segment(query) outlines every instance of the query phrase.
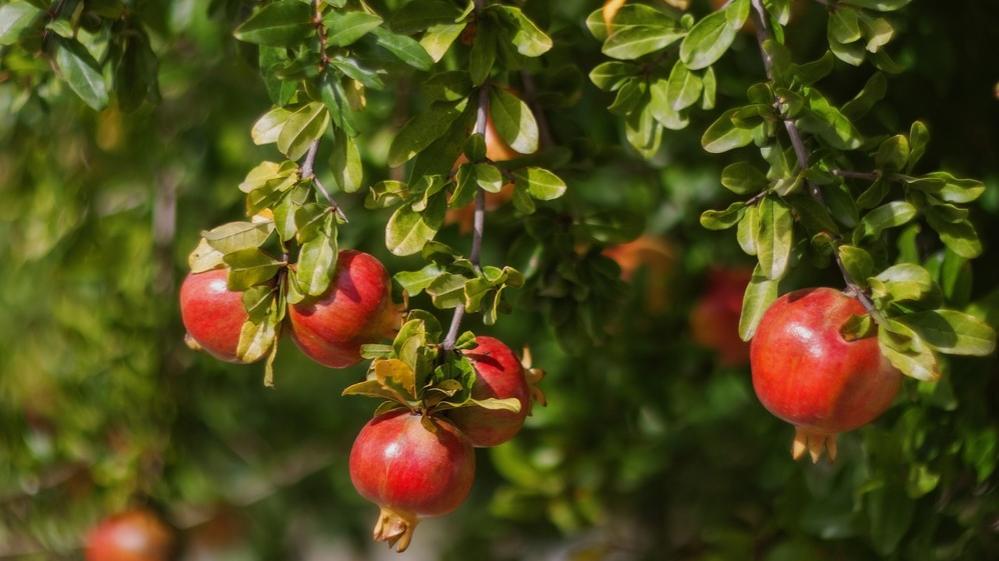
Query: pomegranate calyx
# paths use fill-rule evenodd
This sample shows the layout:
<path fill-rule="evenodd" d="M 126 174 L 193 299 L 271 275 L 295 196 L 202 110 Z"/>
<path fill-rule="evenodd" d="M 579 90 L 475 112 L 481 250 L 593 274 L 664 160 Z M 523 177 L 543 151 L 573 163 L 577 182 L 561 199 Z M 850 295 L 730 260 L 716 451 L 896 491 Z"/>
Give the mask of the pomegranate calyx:
<path fill-rule="evenodd" d="M 817 463 L 824 453 L 827 453 L 830 462 L 835 462 L 837 455 L 837 433 L 829 434 L 812 431 L 802 427 L 796 427 L 796 430 L 792 446 L 792 456 L 794 460 L 800 459 L 807 450 L 813 463 Z"/>
<path fill-rule="evenodd" d="M 202 351 L 203 347 L 188 333 L 185 333 L 184 340 L 186 346 L 190 349 L 194 351 Z"/>
<path fill-rule="evenodd" d="M 387 542 L 390 549 L 394 549 L 401 554 L 409 547 L 416 527 L 419 521 L 418 516 L 415 514 L 382 506 L 373 533 L 374 540 Z"/>

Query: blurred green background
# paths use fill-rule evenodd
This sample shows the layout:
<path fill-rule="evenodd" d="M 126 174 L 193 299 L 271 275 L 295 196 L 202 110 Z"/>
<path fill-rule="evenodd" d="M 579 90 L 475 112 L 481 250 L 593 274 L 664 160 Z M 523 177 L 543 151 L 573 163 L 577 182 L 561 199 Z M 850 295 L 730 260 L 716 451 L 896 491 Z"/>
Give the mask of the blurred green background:
<path fill-rule="evenodd" d="M 184 531 L 188 559 L 371 559 L 388 553 L 367 543 L 377 509 L 354 493 L 345 462 L 352 438 L 369 417 L 373 402 L 339 397 L 341 389 L 363 376 L 363 367 L 335 372 L 312 364 L 286 341 L 278 358 L 275 390 L 263 389 L 261 366 L 228 366 L 185 348 L 175 297 L 200 230 L 242 216 L 239 183 L 250 167 L 274 154 L 251 143 L 248 128 L 270 105 L 250 50 L 230 36 L 252 2 L 135 1 L 158 57 L 161 101 L 124 114 L 113 106 L 95 114 L 53 77 L 45 59 L 18 47 L 0 47 L 0 559 L 76 559 L 84 532 L 98 519 L 140 499 Z M 617 210 L 629 219 L 606 229 L 610 246 L 642 232 L 670 239 L 677 256 L 666 282 L 640 270 L 620 302 L 604 302 L 606 337 L 594 345 L 570 329 L 556 333 L 539 312 L 539 296 L 524 288 L 519 306 L 494 327 L 469 326 L 504 339 L 514 350 L 530 344 L 550 405 L 538 409 L 515 441 L 480 454 L 474 495 L 456 514 L 422 524 L 407 559 L 656 559 L 788 561 L 810 559 L 982 560 L 999 558 L 999 369 L 996 359 L 950 359 L 944 380 L 933 386 L 908 380 L 897 404 L 874 425 L 842 437 L 836 464 L 792 463 L 787 452 L 792 429 L 771 416 L 755 401 L 746 367 L 725 367 L 691 339 L 687 318 L 712 266 L 744 263 L 733 235 L 702 230 L 699 211 L 727 203 L 717 178 L 725 160 L 702 152 L 698 138 L 711 116 L 703 113 L 686 131 L 667 134 L 660 154 L 648 163 L 627 148 L 620 122 L 604 109 L 612 101 L 584 77 L 603 58 L 582 22 L 599 3 L 528 1 L 525 7 L 556 39 L 538 86 L 557 142 L 571 148 L 569 209 L 583 217 Z M 996 2 L 923 0 L 896 14 L 903 27 L 892 52 L 909 70 L 889 80 L 889 94 L 868 119 L 869 130 L 904 130 L 915 118 L 928 120 L 934 137 L 924 166 L 984 179 L 989 187 L 974 217 L 987 250 L 965 273 L 975 280 L 965 299 L 997 324 L 999 273 L 999 64 L 995 44 Z M 389 176 L 384 163 L 394 129 L 419 106 L 414 83 L 402 80 L 385 92 L 371 92 L 361 140 L 369 183 Z M 352 221 L 341 229 L 341 245 L 374 253 L 395 273 L 417 263 L 388 255 L 382 241 L 386 214 L 364 210 L 361 196 L 339 196 Z M 719 105 L 734 104 L 762 73 L 755 44 L 748 34 L 719 65 Z M 516 264 L 525 224 L 506 207 L 488 217 L 483 262 Z M 825 15 L 814 3 L 789 31 L 796 53 L 811 59 L 824 49 Z M 839 101 L 853 97 L 871 71 L 841 66 L 823 85 Z M 790 281 L 799 286 L 842 283 L 832 272 L 804 269 Z M 647 285 L 667 293 L 665 311 L 649 307 Z M 452 225 L 440 237 L 460 248 L 469 243 Z"/>

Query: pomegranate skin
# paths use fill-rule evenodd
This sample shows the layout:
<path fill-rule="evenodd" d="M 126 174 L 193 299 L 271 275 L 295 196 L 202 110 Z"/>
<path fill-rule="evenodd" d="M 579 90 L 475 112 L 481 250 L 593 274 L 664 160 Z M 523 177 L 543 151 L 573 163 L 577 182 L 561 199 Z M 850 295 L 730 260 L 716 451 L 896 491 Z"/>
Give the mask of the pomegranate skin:
<path fill-rule="evenodd" d="M 704 347 L 715 350 L 720 364 L 727 366 L 737 366 L 745 364 L 749 361 L 749 345 L 739 337 L 739 324 L 744 293 L 751 277 L 751 270 L 742 268 L 714 269 L 710 274 L 708 289 L 698 300 L 690 315 L 690 323 L 692 336 L 695 342 Z"/>
<path fill-rule="evenodd" d="M 477 346 L 463 354 L 472 362 L 477 374 L 476 382 L 472 389 L 472 397 L 478 400 L 493 398 L 501 399 L 516 398 L 520 403 L 520 411 L 493 410 L 474 406 L 455 409 L 448 412 L 449 418 L 476 448 L 495 446 L 511 439 L 519 432 L 530 410 L 530 392 L 522 364 L 511 349 L 499 340 L 488 336 L 477 336 Z"/>
<path fill-rule="evenodd" d="M 751 364 L 754 389 L 761 402 L 774 415 L 798 427 L 794 451 L 799 456 L 807 447 L 818 460 L 812 444 L 829 446 L 830 457 L 835 456 L 835 441 L 825 438 L 858 428 L 874 420 L 888 408 L 900 389 L 902 376 L 881 354 L 875 336 L 849 342 L 840 335 L 840 328 L 851 316 L 865 314 L 866 310 L 857 300 L 831 288 L 816 288 L 796 291 L 778 298 L 763 316 L 751 345 Z"/>
<path fill-rule="evenodd" d="M 354 441 L 349 460 L 350 476 L 355 489 L 365 498 L 382 507 L 373 535 L 376 540 L 387 542 L 401 551 L 407 549 L 420 516 L 442 516 L 454 510 L 466 499 L 474 480 L 475 462 L 474 450 L 466 437 L 449 422 L 434 418 L 427 418 L 435 427 L 433 433 L 424 426 L 423 417 L 408 410 L 395 410 L 377 416 L 364 426 Z"/>
<path fill-rule="evenodd" d="M 180 292 L 180 305 L 182 320 L 188 334 L 201 348 L 216 358 L 224 361 L 238 363 L 237 350 L 242 326 L 248 317 L 242 303 L 242 293 L 229 291 L 227 287 L 228 269 L 215 269 L 206 272 L 189 274 L 182 284 Z"/>
<path fill-rule="evenodd" d="M 159 517 L 150 511 L 138 509 L 125 512 L 105 519 L 89 533 L 86 542 L 86 561 L 167 561 L 172 558 L 175 544 L 172 530 L 161 521 Z"/>
<path fill-rule="evenodd" d="M 369 254 L 354 250 L 345 250 L 339 253 L 336 275 L 328 292 L 317 300 L 304 302 L 290 306 L 288 312 L 291 335 L 302 352 L 320 364 L 333 368 L 344 368 L 361 361 L 360 346 L 392 335 L 399 325 L 401 317 L 391 298 L 389 277 L 381 262 Z"/>

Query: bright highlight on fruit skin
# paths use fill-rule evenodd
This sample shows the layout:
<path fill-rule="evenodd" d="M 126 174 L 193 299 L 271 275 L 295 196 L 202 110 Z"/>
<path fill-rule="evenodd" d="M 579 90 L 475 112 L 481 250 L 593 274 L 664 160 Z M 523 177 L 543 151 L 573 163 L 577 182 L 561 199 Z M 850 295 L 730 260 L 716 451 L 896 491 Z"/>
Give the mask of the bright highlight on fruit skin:
<path fill-rule="evenodd" d="M 858 428 L 875 420 L 890 406 L 901 386 L 902 374 L 882 356 L 876 336 L 850 341 L 843 338 L 841 328 L 852 316 L 867 314 L 862 304 L 854 298 L 832 288 L 813 288 L 788 293 L 776 300 L 763 316 L 751 345 L 751 366 L 754 390 L 762 403 L 771 413 L 797 427 L 791 454 L 797 460 L 807 451 L 815 463 L 826 452 L 832 461 L 837 455 L 836 434 Z"/>

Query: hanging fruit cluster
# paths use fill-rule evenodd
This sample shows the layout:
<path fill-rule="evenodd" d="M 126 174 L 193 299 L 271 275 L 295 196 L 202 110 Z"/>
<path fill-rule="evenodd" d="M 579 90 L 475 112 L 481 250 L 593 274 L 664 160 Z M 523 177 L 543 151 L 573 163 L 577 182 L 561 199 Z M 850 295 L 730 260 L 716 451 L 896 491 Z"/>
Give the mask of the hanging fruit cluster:
<path fill-rule="evenodd" d="M 502 341 L 460 330 L 463 315 L 480 311 L 487 326 L 507 307 L 503 292 L 525 283 L 519 270 L 479 263 L 486 212 L 510 201 L 520 214 L 534 213 L 536 202 L 560 197 L 567 186 L 558 176 L 538 164 L 549 160 L 539 151 L 539 126 L 529 106 L 504 83 L 509 70 L 551 48 L 551 40 L 516 7 L 471 2 L 464 11 L 438 4 L 433 17 L 418 13 L 418 2 L 394 15 L 392 29 L 364 2 L 354 10 L 345 3 L 281 0 L 265 4 L 235 31 L 236 38 L 259 45 L 261 70 L 276 105 L 251 128 L 255 144 L 275 144 L 286 160 L 261 162 L 238 187 L 246 196 L 247 220 L 225 224 L 204 232 L 189 260 L 191 270 L 180 291 L 181 313 L 190 346 L 229 362 L 250 363 L 266 359 L 265 384 L 274 384 L 273 362 L 284 330 L 307 357 L 329 368 L 345 368 L 371 358 L 366 380 L 348 387 L 343 394 L 372 396 L 384 400 L 356 439 L 350 461 L 351 476 L 357 491 L 383 509 L 373 535 L 402 551 L 407 548 L 419 517 L 441 515 L 454 510 L 468 494 L 474 477 L 474 447 L 499 445 L 517 434 L 534 400 L 544 400 L 537 386 L 542 371 L 525 366 Z M 432 105 L 402 126 L 389 151 L 389 165 L 402 166 L 411 159 L 410 181 L 390 180 L 371 185 L 365 207 L 395 209 L 385 228 L 385 246 L 395 255 L 421 254 L 428 262 L 421 270 L 399 273 L 395 278 L 408 297 L 426 293 L 435 307 L 455 311 L 446 333 L 432 313 L 402 309 L 393 301 L 391 277 L 381 262 L 365 252 L 339 249 L 338 232 L 349 220 L 318 175 L 323 140 L 330 140 L 328 163 L 336 190 L 350 194 L 363 186 L 356 119 L 366 104 L 365 89 L 385 87 L 382 70 L 369 67 L 372 47 L 386 50 L 407 66 L 426 71 L 445 56 L 460 34 L 467 48 L 451 57 L 465 62 L 468 70 L 448 70 L 431 76 L 424 84 Z M 473 234 L 469 257 L 433 239 L 447 219 Z M 425 30 L 419 43 L 405 33 Z"/>

